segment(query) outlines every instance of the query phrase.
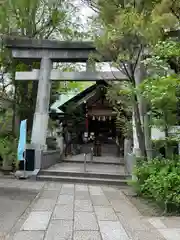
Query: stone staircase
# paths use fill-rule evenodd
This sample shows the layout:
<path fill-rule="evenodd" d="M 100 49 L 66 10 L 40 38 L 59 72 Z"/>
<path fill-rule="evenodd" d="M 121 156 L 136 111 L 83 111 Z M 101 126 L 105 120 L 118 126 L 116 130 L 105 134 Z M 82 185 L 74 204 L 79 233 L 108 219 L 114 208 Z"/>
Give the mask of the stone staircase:
<path fill-rule="evenodd" d="M 48 169 L 40 171 L 37 177 L 37 180 L 46 181 L 54 181 L 63 182 L 76 183 L 95 184 L 112 185 L 123 186 L 127 185 L 127 180 L 131 177 L 124 173 L 124 167 L 120 165 L 114 165 L 98 163 L 87 163 L 86 167 L 86 171 L 84 171 L 84 164 L 80 162 L 62 162 Z"/>
<path fill-rule="evenodd" d="M 87 158 L 86 159 L 87 163 L 99 164 L 114 165 L 122 165 L 123 167 L 124 163 L 124 159 L 121 157 L 122 158 L 111 157 L 113 156 L 97 157 L 93 156 L 93 160 L 91 160 L 91 158 L 90 154 L 87 154 Z M 78 154 L 78 155 L 70 157 L 65 158 L 63 161 L 63 162 L 70 163 L 84 163 L 84 154 Z"/>

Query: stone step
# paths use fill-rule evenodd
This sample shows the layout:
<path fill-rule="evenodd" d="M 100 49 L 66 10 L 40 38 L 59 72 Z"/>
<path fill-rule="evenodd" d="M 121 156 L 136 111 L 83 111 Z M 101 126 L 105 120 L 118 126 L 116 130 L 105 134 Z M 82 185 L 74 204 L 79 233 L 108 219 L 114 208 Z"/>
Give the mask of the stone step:
<path fill-rule="evenodd" d="M 96 161 L 98 160 L 91 162 L 93 161 L 87 160 L 88 163 L 99 164 L 115 165 L 122 165 L 123 167 L 124 163 L 122 162 L 111 162 L 103 161 L 105 162 L 101 161 Z M 78 159 L 80 160 L 76 159 L 78 160 L 64 159 L 63 162 L 72 163 L 82 163 L 85 161 Z"/>
<path fill-rule="evenodd" d="M 45 175 L 38 175 L 37 178 L 37 180 L 42 181 L 53 181 L 60 182 L 77 183 L 94 184 L 111 185 L 122 186 L 126 186 L 127 184 L 127 180 L 123 179 L 117 179 L 93 178 L 83 177 L 67 176 L 63 176 Z"/>
<path fill-rule="evenodd" d="M 86 172 L 81 172 L 65 171 L 61 171 L 45 170 L 41 170 L 39 174 L 39 175 L 52 176 L 57 176 L 64 177 L 62 176 L 69 177 L 74 177 L 91 178 L 109 179 L 116 180 L 124 180 L 129 178 L 129 175 L 123 174 L 116 174 L 102 173 Z"/>

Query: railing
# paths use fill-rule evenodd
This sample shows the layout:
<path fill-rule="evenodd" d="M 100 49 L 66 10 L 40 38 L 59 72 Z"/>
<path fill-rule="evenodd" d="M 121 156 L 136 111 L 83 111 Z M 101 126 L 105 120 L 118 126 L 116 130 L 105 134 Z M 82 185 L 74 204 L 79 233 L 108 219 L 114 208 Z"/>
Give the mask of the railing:
<path fill-rule="evenodd" d="M 85 153 L 84 154 L 84 172 L 87 172 L 87 155 L 89 154 Z M 90 160 L 91 164 L 93 161 L 93 157 L 94 153 L 93 155 L 94 150 L 93 152 L 93 146 L 90 150 Z"/>
<path fill-rule="evenodd" d="M 86 172 L 86 164 L 87 154 L 85 152 L 84 157 L 84 172 Z"/>

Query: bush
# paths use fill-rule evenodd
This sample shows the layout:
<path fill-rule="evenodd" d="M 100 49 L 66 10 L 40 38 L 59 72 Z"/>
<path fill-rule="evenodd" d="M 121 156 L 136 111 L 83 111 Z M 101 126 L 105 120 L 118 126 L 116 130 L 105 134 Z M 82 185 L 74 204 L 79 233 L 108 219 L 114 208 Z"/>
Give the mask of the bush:
<path fill-rule="evenodd" d="M 132 184 L 135 188 L 136 192 L 141 196 L 150 198 L 156 201 L 159 205 L 163 207 L 165 211 L 180 211 L 180 163 L 178 157 L 173 159 L 164 159 L 158 158 L 144 162 L 138 163 L 134 171 L 137 178 Z"/>
<path fill-rule="evenodd" d="M 0 153 L 2 160 L 3 164 L 8 164 L 6 165 L 13 166 L 11 165 L 17 166 L 17 139 L 10 135 L 9 136 L 3 137 L 0 138 Z"/>
<path fill-rule="evenodd" d="M 176 155 L 178 154 L 178 142 L 177 140 L 169 139 L 161 139 L 159 140 L 154 140 L 152 141 L 153 149 L 155 150 L 155 154 L 154 158 L 155 157 L 159 155 L 162 155 L 162 157 L 166 157 Z M 167 150 L 167 146 L 168 148 L 168 153 Z"/>

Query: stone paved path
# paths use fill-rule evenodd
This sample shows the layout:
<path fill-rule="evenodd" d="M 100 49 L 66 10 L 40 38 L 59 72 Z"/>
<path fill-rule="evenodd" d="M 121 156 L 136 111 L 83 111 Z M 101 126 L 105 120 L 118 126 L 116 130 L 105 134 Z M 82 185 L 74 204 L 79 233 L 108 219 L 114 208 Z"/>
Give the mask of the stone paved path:
<path fill-rule="evenodd" d="M 52 183 L 45 183 L 45 184 L 38 197 L 29 210 L 28 214 L 26 213 L 19 222 L 15 228 L 14 234 L 8 239 L 19 240 L 166 240 L 180 240 L 180 222 L 178 219 L 170 218 L 165 219 L 155 218 L 148 218 L 142 217 L 135 207 L 130 203 L 121 190 L 114 187 L 68 184 Z"/>

